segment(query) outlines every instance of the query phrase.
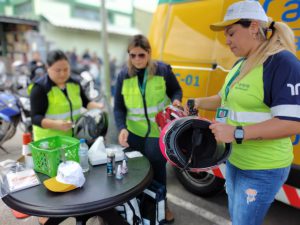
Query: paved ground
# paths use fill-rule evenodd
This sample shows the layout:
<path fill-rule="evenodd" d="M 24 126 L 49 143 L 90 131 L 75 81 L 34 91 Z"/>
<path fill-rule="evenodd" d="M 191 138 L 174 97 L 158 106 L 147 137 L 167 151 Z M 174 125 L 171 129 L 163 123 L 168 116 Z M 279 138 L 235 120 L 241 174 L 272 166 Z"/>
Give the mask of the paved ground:
<path fill-rule="evenodd" d="M 168 170 L 168 193 L 169 205 L 175 215 L 175 221 L 172 225 L 219 225 L 224 225 L 228 224 L 229 218 L 227 206 L 227 195 L 223 192 L 210 198 L 203 198 L 194 195 L 186 191 L 176 178 L 173 170 L 169 165 Z M 275 202 L 272 206 L 263 224 L 266 225 L 283 225 L 287 224 L 292 225 L 299 225 L 300 218 L 299 209 L 297 209 L 279 202 Z M 0 202 L 0 225 L 38 225 L 37 218 L 33 217 L 23 220 L 19 220 L 15 219 L 10 210 L 1 200 Z M 6 154 L 0 150 L 0 161 L 10 158 L 11 159 L 17 159 L 21 153 L 21 133 L 19 131 L 15 137 L 3 145 L 9 150 L 10 154 Z M 75 220 L 71 218 L 62 223 L 61 225 L 75 225 Z M 89 221 L 89 225 L 97 225 L 100 223 L 93 221 Z M 111 135 L 113 139 L 117 136 Z"/>

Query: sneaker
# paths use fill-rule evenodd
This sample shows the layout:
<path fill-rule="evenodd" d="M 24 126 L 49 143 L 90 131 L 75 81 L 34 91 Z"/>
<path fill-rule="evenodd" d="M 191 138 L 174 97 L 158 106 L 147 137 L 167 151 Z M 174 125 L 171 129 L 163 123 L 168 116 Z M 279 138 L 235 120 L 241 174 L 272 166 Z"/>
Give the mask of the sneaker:
<path fill-rule="evenodd" d="M 171 211 L 168 206 L 166 206 L 165 213 L 165 223 L 173 223 L 174 221 L 174 215 Z"/>

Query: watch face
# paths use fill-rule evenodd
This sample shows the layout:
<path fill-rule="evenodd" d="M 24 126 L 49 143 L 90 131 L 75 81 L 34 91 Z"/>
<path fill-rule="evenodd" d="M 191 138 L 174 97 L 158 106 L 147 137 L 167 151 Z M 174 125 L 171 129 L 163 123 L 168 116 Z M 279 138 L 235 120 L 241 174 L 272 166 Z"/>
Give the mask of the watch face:
<path fill-rule="evenodd" d="M 236 129 L 235 132 L 235 138 L 239 139 L 243 139 L 244 135 L 244 131 L 241 129 Z"/>

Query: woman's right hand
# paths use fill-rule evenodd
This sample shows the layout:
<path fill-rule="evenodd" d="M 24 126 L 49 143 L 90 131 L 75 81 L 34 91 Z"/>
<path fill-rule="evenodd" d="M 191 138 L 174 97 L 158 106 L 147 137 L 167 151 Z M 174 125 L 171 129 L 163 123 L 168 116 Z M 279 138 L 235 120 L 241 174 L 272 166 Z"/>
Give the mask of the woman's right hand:
<path fill-rule="evenodd" d="M 129 145 L 127 141 L 129 134 L 128 130 L 124 128 L 124 129 L 121 130 L 119 134 L 119 138 L 118 139 L 121 146 L 125 147 L 129 147 Z"/>
<path fill-rule="evenodd" d="M 187 99 L 190 100 L 194 100 L 194 105 L 193 109 L 196 110 L 199 108 L 199 98 L 195 98 L 193 99 Z M 188 100 L 184 106 L 184 112 L 187 116 L 188 114 L 189 116 L 190 112 L 188 104 Z"/>
<path fill-rule="evenodd" d="M 65 131 L 67 131 L 71 129 L 73 125 L 71 121 L 63 120 L 56 120 L 45 118 L 44 118 L 41 123 L 41 126 L 42 128 L 51 129 Z"/>

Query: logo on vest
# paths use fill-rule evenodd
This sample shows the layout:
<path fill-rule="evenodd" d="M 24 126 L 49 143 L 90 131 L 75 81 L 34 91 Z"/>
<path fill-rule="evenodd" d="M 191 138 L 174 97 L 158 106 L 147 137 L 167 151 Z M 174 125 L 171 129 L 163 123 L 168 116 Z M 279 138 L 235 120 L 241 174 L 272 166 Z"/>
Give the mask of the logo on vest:
<path fill-rule="evenodd" d="M 247 91 L 250 87 L 250 85 L 246 83 L 239 82 L 239 84 L 238 82 L 235 86 L 235 90 L 236 89 L 244 91 Z"/>
<path fill-rule="evenodd" d="M 289 87 L 291 91 L 291 95 L 294 96 L 295 95 L 299 95 L 299 91 L 300 83 L 295 84 L 295 85 L 289 83 L 288 82 L 287 87 Z"/>

